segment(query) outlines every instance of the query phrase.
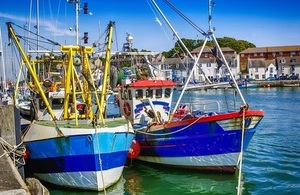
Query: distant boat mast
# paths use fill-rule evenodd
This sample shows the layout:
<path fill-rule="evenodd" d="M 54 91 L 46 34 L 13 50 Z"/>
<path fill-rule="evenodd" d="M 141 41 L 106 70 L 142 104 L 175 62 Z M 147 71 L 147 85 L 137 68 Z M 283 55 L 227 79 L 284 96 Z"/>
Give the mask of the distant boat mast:
<path fill-rule="evenodd" d="M 79 45 L 79 17 L 80 5 L 80 1 L 78 0 L 67 0 L 68 3 L 74 3 L 75 5 L 75 12 L 76 18 L 75 25 L 76 41 L 76 45 Z"/>
<path fill-rule="evenodd" d="M 6 92 L 6 75 L 5 71 L 4 58 L 3 47 L 1 46 L 3 46 L 2 42 L 2 38 L 1 27 L 0 30 L 0 54 L 2 67 L 3 75 L 3 80 L 1 84 L 2 84 L 2 91 L 5 92 Z"/>

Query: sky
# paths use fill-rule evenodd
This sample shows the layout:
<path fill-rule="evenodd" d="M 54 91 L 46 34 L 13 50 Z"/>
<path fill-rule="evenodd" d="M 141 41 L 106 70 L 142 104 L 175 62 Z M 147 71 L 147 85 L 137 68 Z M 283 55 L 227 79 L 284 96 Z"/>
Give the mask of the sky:
<path fill-rule="evenodd" d="M 212 9 L 212 25 L 215 29 L 214 33 L 216 37 L 230 37 L 240 40 L 245 40 L 252 43 L 258 47 L 294 45 L 300 45 L 300 1 L 290 0 L 215 0 L 215 5 Z M 90 14 L 83 14 L 82 9 L 79 14 L 79 38 L 83 37 L 84 32 L 88 32 L 89 36 L 89 44 L 91 44 L 99 39 L 110 20 L 115 22 L 113 50 L 118 51 L 122 50 L 123 43 L 126 43 L 126 33 L 131 34 L 133 38 L 132 47 L 140 50 L 144 49 L 152 51 L 167 51 L 173 48 L 174 44 L 177 40 L 161 16 L 154 7 L 151 0 L 117 0 L 113 1 L 91 0 L 79 0 L 81 9 L 87 1 Z M 9 21 L 17 24 L 21 26 L 28 26 L 33 32 L 37 21 L 36 2 L 39 1 L 39 12 L 40 34 L 48 38 L 63 44 L 75 44 L 75 7 L 74 3 L 69 3 L 65 0 L 10 0 L 1 2 L 0 15 L 0 24 L 2 32 L 3 45 L 7 45 L 7 29 L 5 23 Z M 208 0 L 169 0 L 174 6 L 204 31 L 209 30 L 208 19 Z M 193 28 L 184 20 L 161 0 L 156 0 L 156 2 L 172 26 L 181 38 L 195 39 L 204 39 L 203 35 Z"/>

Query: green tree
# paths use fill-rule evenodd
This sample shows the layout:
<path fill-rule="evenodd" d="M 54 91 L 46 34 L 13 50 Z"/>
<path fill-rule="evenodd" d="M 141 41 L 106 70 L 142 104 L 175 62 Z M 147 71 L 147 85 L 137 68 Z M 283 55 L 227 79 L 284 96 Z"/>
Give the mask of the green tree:
<path fill-rule="evenodd" d="M 222 38 L 217 38 L 218 44 L 219 42 L 220 47 L 228 47 L 234 50 L 238 53 L 248 48 L 256 47 L 254 44 L 244 40 L 237 40 L 233 38 L 229 37 L 224 37 Z M 179 40 L 178 42 L 177 40 L 174 46 L 171 50 L 163 52 L 164 55 L 168 58 L 173 56 L 176 54 L 180 55 L 181 57 L 185 52 Z M 189 51 L 191 51 L 196 48 L 202 46 L 204 42 L 204 40 L 199 40 L 187 39 L 183 38 L 181 39 Z M 213 41 L 208 41 L 207 44 L 207 46 L 213 47 L 214 45 Z"/>

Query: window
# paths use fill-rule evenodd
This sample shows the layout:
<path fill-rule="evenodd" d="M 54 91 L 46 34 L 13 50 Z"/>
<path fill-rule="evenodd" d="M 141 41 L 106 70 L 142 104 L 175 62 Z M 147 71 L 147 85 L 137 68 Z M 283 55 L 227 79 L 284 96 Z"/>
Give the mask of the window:
<path fill-rule="evenodd" d="M 162 96 L 162 89 L 157 89 L 156 88 L 155 93 L 156 98 L 161 98 Z"/>
<path fill-rule="evenodd" d="M 263 56 L 265 54 L 261 53 L 260 52 L 260 56 Z"/>
<path fill-rule="evenodd" d="M 171 88 L 166 88 L 165 91 L 165 98 L 169 98 L 171 93 L 172 88 L 171 90 Z"/>
<path fill-rule="evenodd" d="M 281 63 L 285 63 L 285 59 L 282 59 L 278 61 Z"/>
<path fill-rule="evenodd" d="M 258 68 L 255 68 L 255 72 L 258 72 Z"/>
<path fill-rule="evenodd" d="M 254 56 L 257 56 L 257 53 L 254 53 Z"/>
<path fill-rule="evenodd" d="M 130 90 L 128 90 L 128 96 L 129 100 L 132 100 L 132 91 Z"/>
<path fill-rule="evenodd" d="M 143 97 L 143 90 L 142 89 L 138 89 L 137 91 L 136 89 L 136 92 L 135 96 L 136 94 L 135 98 L 138 99 L 142 99 Z"/>
<path fill-rule="evenodd" d="M 152 98 L 153 96 L 153 90 L 151 89 L 147 89 L 146 92 L 146 98 Z"/>

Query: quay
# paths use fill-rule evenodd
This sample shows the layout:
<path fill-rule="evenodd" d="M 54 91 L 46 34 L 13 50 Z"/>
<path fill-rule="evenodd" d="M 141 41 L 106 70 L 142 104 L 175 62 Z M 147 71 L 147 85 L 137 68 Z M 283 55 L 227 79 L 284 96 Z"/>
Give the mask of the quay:
<path fill-rule="evenodd" d="M 0 149 L 0 157 L 1 155 L 0 162 L 0 195 L 3 194 L 9 194 L 28 195 L 29 191 L 25 183 L 10 157 L 4 150 L 1 146 Z"/>
<path fill-rule="evenodd" d="M 12 106 L 4 105 L 6 106 L 0 106 L 0 141 L 1 145 L 0 150 L 0 194 L 28 194 L 29 191 L 21 175 L 23 175 L 23 169 L 18 170 L 11 158 L 15 151 L 15 147 L 16 143 L 20 143 L 20 135 L 21 133 L 20 128 L 14 128 L 20 125 L 20 117 L 14 115 L 16 109 Z"/>
<path fill-rule="evenodd" d="M 300 87 L 300 80 L 280 80 L 268 81 L 264 80 L 261 80 L 257 81 L 251 81 L 251 83 L 258 84 L 258 87 L 282 87 L 291 86 L 295 85 L 293 86 L 297 86 L 299 85 Z"/>
<path fill-rule="evenodd" d="M 39 180 L 32 178 L 25 178 L 24 173 L 24 166 L 25 162 L 23 158 L 22 151 L 24 151 L 21 146 L 21 124 L 20 114 L 18 109 L 11 105 L 0 105 L 0 195 L 26 195 L 35 194 L 48 195 L 49 191 L 41 184 Z"/>

